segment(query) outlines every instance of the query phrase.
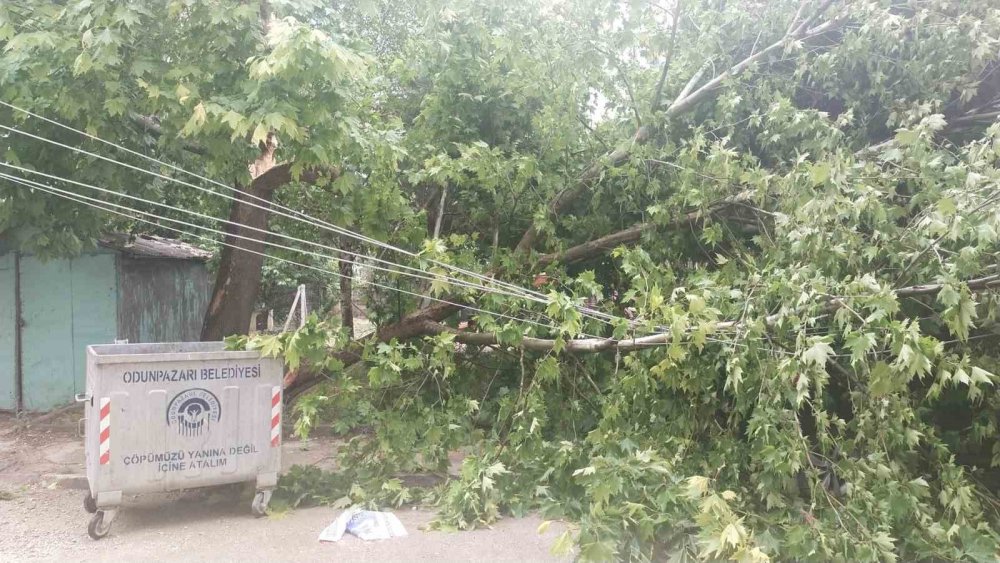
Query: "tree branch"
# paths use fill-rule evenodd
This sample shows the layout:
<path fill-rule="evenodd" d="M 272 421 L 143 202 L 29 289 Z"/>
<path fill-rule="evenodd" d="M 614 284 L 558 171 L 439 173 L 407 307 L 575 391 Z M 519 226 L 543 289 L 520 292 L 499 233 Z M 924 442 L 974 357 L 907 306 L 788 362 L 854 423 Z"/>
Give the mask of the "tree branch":
<path fill-rule="evenodd" d="M 682 1 L 677 0 L 672 15 L 672 26 L 669 51 L 667 53 L 663 66 L 651 103 L 650 109 L 653 111 L 659 106 L 659 102 L 668 73 L 669 68 L 676 48 L 676 38 L 680 17 Z"/>
<path fill-rule="evenodd" d="M 435 219 L 435 225 L 433 230 L 432 239 L 436 240 L 440 238 L 441 229 L 444 215 L 448 190 L 448 185 L 446 182 L 442 187 L 440 197 L 438 210 Z M 420 309 L 426 308 L 431 303 L 431 299 L 425 296 L 420 303 Z M 422 292 L 426 295 L 431 285 L 430 281 L 424 284 Z"/>
<path fill-rule="evenodd" d="M 644 222 L 613 233 L 580 244 L 561 251 L 551 253 L 540 256 L 536 263 L 539 267 L 544 267 L 554 262 L 558 261 L 564 264 L 569 264 L 588 259 L 614 249 L 620 245 L 638 242 L 644 232 L 657 228 L 657 224 Z M 713 205 L 707 210 L 697 210 L 689 212 L 662 227 L 672 229 L 684 229 L 700 223 L 707 217 L 727 206 L 738 204 L 750 198 L 749 194 L 740 195 L 724 199 Z"/>
<path fill-rule="evenodd" d="M 572 353 L 594 353 L 612 350 L 631 351 L 665 343 L 669 339 L 673 337 L 673 333 L 664 333 L 638 338 L 619 340 L 608 338 L 591 338 L 566 340 L 563 344 L 563 350 Z M 445 333 L 455 334 L 455 341 L 472 346 L 504 346 L 493 333 L 463 332 L 441 324 L 430 321 L 425 321 L 420 325 L 427 335 L 433 335 Z M 526 350 L 542 352 L 553 350 L 558 342 L 554 339 L 545 339 L 530 337 L 523 337 L 518 345 L 514 347 Z"/>
<path fill-rule="evenodd" d="M 795 37 L 806 33 L 806 30 L 837 0 L 825 0 L 810 17 L 805 20 L 790 33 L 791 36 Z"/>
<path fill-rule="evenodd" d="M 536 261 L 539 267 L 544 267 L 556 261 L 566 264 L 575 263 L 611 250 L 621 245 L 638 241 L 643 233 L 654 228 L 656 224 L 650 223 L 639 223 L 628 228 L 575 246 L 565 250 L 543 255 Z"/>
<path fill-rule="evenodd" d="M 790 41 L 807 39 L 831 31 L 837 22 L 830 21 L 817 27 L 803 31 L 796 27 L 796 33 L 784 36 L 779 40 L 760 51 L 745 58 L 711 80 L 694 92 L 682 98 L 680 97 L 666 110 L 667 116 L 673 116 L 684 112 L 690 109 L 695 105 L 709 98 L 727 79 L 739 75 L 749 67 L 773 52 L 784 48 Z"/>
<path fill-rule="evenodd" d="M 344 350 L 337 351 L 333 355 L 343 362 L 345 369 L 362 360 L 361 352 L 369 342 L 387 342 L 394 339 L 403 340 L 428 334 L 426 325 L 427 321 L 436 324 L 460 310 L 461 306 L 455 303 L 439 303 L 426 308 L 416 310 L 397 322 L 385 327 L 380 327 L 376 332 L 354 341 Z M 322 373 L 305 365 L 299 369 L 286 375 L 285 382 L 287 403 L 290 403 L 310 389 L 324 380 Z"/>
<path fill-rule="evenodd" d="M 695 72 L 672 103 L 670 107 L 677 105 L 682 100 L 687 97 L 700 80 L 709 67 L 711 60 L 708 60 Z"/>
<path fill-rule="evenodd" d="M 360 351 L 371 338 L 383 342 L 395 339 L 404 339 L 444 333 L 455 333 L 455 341 L 472 346 L 503 346 L 494 334 L 458 331 L 439 322 L 461 309 L 461 304 L 443 303 L 412 313 L 397 323 L 381 329 L 377 333 L 355 342 L 346 350 L 338 351 L 334 355 L 348 366 L 361 361 Z M 612 350 L 629 352 L 667 343 L 674 336 L 670 331 L 632 339 L 590 338 L 566 340 L 563 344 L 564 350 L 573 353 L 597 353 Z M 323 380 L 320 373 L 303 368 L 286 376 L 287 397 L 290 402 Z M 946 284 L 925 284 L 895 289 L 896 297 L 909 297 L 937 294 Z M 532 351 L 546 352 L 555 349 L 556 340 L 530 337 L 524 337 L 517 347 Z M 963 282 L 972 290 L 976 291 L 1000 287 L 1000 273 Z M 738 319 L 718 322 L 714 326 L 715 330 L 731 330 L 742 325 L 745 321 Z M 843 298 L 831 297 L 824 302 L 826 306 L 833 310 L 846 306 Z M 772 327 L 783 317 L 781 312 L 763 318 L 764 326 Z"/>
<path fill-rule="evenodd" d="M 647 124 L 639 128 L 628 143 L 606 154 L 600 159 L 590 165 L 572 186 L 558 193 L 551 201 L 549 205 L 549 214 L 554 215 L 559 215 L 561 211 L 601 177 L 606 167 L 617 167 L 629 159 L 633 147 L 637 144 L 642 145 L 651 137 L 651 129 Z M 538 234 L 536 227 L 532 225 L 523 235 L 516 248 L 518 253 L 528 253 L 533 246 Z"/>
<path fill-rule="evenodd" d="M 565 341 L 563 350 L 573 353 L 594 353 L 612 350 L 625 351 L 632 351 L 666 343 L 674 336 L 670 331 L 642 337 L 618 340 L 610 338 L 594 338 L 572 339 Z M 493 333 L 463 332 L 431 320 L 424 319 L 419 322 L 415 328 L 427 335 L 446 333 L 454 334 L 456 342 L 476 346 L 492 346 L 503 345 Z M 555 348 L 557 341 L 553 339 L 543 339 L 525 336 L 517 347 L 527 350 L 544 352 Z M 930 284 L 901 288 L 895 291 L 897 296 L 910 296 L 934 294 L 941 290 L 945 284 Z M 1000 286 L 1000 273 L 967 281 L 965 285 L 974 290 L 981 290 Z M 741 324 L 738 320 L 720 322 L 715 325 L 716 329 L 731 329 Z M 832 298 L 827 301 L 829 306 L 836 308 L 845 306 L 840 298 Z M 764 318 L 765 325 L 772 325 L 781 317 L 776 314 Z"/>
<path fill-rule="evenodd" d="M 898 297 L 910 297 L 935 294 L 942 290 L 946 284 L 924 284 L 900 288 L 895 292 Z M 976 291 L 990 289 L 994 287 L 1000 287 L 1000 274 L 992 275 L 974 279 L 964 282 L 970 291 Z"/>
<path fill-rule="evenodd" d="M 273 166 L 258 176 L 254 178 L 251 184 L 251 188 L 271 191 L 277 189 L 293 181 L 292 169 L 294 162 L 285 162 Z M 337 166 L 324 169 L 315 168 L 303 170 L 299 176 L 298 181 L 310 184 L 316 183 L 323 176 L 334 179 L 340 175 L 341 171 Z"/>
<path fill-rule="evenodd" d="M 839 22 L 832 20 L 811 29 L 807 27 L 832 4 L 834 0 L 826 0 L 814 14 L 796 27 L 793 35 L 784 35 L 781 39 L 762 50 L 747 57 L 720 74 L 692 93 L 684 95 L 701 77 L 702 69 L 695 75 L 678 97 L 665 111 L 667 118 L 672 118 L 692 109 L 699 103 L 712 97 L 726 80 L 738 75 L 752 65 L 776 50 L 784 48 L 790 41 L 807 39 L 830 31 Z M 573 185 L 558 193 L 550 202 L 548 211 L 553 216 L 557 216 L 572 202 L 591 187 L 602 175 L 606 167 L 617 167 L 628 160 L 635 145 L 642 145 L 652 137 L 652 127 L 645 125 L 638 128 L 630 141 L 589 165 Z M 516 247 L 517 253 L 529 253 L 533 247 L 538 235 L 537 229 L 533 224 L 524 234 Z"/>

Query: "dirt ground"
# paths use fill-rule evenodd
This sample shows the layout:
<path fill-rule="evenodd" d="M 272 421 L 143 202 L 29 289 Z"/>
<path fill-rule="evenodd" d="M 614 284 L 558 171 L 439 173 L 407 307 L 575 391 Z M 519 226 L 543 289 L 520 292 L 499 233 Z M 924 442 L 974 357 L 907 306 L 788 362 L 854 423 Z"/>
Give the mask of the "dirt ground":
<path fill-rule="evenodd" d="M 541 518 L 504 519 L 491 529 L 454 533 L 428 531 L 424 529 L 434 516 L 431 510 L 404 508 L 395 512 L 408 531 L 408 537 L 369 543 L 350 536 L 337 543 L 319 543 L 319 534 L 340 512 L 328 507 L 300 509 L 260 519 L 251 517 L 249 489 L 241 494 L 231 488 L 130 496 L 116 518 L 109 536 L 96 542 L 85 531 L 90 517 L 81 506 L 86 487 L 82 441 L 75 432 L 82 411 L 72 410 L 52 419 L 26 428 L 11 417 L 0 415 L 0 561 L 229 561 L 417 561 L 421 560 L 484 561 L 556 561 L 548 549 L 566 526 L 554 522 L 543 535 L 537 533 Z M 287 440 L 283 450 L 283 467 L 304 463 L 331 466 L 336 443 L 329 439 L 317 439 L 306 442 Z"/>

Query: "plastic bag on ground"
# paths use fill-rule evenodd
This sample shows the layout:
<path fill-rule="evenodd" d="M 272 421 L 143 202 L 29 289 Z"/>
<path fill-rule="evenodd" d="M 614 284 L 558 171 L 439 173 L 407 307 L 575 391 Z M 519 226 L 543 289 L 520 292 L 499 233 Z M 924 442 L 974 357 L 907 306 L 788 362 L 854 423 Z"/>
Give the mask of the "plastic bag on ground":
<path fill-rule="evenodd" d="M 393 514 L 388 512 L 366 511 L 355 508 L 344 511 L 333 523 L 322 531 L 319 537 L 320 542 L 335 542 L 340 540 L 346 532 L 365 540 L 376 540 L 389 539 L 393 537 L 404 537 L 408 535 L 400 520 Z"/>

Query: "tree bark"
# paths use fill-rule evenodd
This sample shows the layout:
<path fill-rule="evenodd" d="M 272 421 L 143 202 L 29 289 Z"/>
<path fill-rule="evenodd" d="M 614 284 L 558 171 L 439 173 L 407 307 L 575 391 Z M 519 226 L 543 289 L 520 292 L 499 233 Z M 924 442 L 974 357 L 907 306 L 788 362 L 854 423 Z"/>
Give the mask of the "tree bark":
<path fill-rule="evenodd" d="M 271 171 L 276 169 L 274 158 L 277 142 L 272 135 L 262 144 L 260 156 L 249 166 L 253 180 L 246 188 L 240 187 L 238 196 L 231 204 L 229 224 L 226 228 L 225 245 L 221 251 L 219 267 L 212 295 L 202 328 L 201 339 L 205 341 L 221 340 L 230 335 L 247 333 L 252 314 L 260 288 L 263 263 L 266 250 L 264 243 L 268 227 L 271 203 L 276 186 L 282 185 Z"/>
<path fill-rule="evenodd" d="M 643 233 L 655 227 L 653 223 L 640 223 L 628 228 L 575 246 L 563 251 L 543 255 L 539 258 L 537 263 L 539 267 L 544 267 L 554 262 L 558 261 L 564 264 L 569 264 L 595 257 L 605 253 L 623 244 L 633 243 L 639 240 Z"/>
<path fill-rule="evenodd" d="M 942 290 L 945 284 L 927 284 L 923 285 L 918 285 L 902 288 L 896 291 L 897 297 L 912 297 L 926 295 L 935 295 Z M 971 292 L 982 291 L 996 287 L 1000 287 L 1000 274 L 996 274 L 974 279 L 963 282 Z"/>
<path fill-rule="evenodd" d="M 340 275 L 340 296 L 341 318 L 342 327 L 347 331 L 349 338 L 353 339 L 355 334 L 354 327 L 353 294 L 353 285 L 354 258 L 352 255 L 342 254 L 340 258 L 338 266 Z M 346 247 L 346 241 L 342 242 Z"/>
<path fill-rule="evenodd" d="M 233 334 L 246 334 L 260 286 L 265 247 L 263 233 L 242 227 L 227 227 L 226 245 L 221 252 L 219 267 L 212 295 L 203 326 L 201 337 L 203 341 L 217 341 Z M 249 206 L 245 203 L 248 198 L 243 194 L 251 194 L 269 200 L 273 192 L 253 190 L 252 185 L 240 194 L 239 199 L 231 204 L 230 221 L 261 229 L 267 229 L 268 212 Z M 251 239 L 237 238 L 233 234 Z"/>
<path fill-rule="evenodd" d="M 632 149 L 636 144 L 643 144 L 650 138 L 652 131 L 648 126 L 641 126 L 636 132 L 628 144 L 608 153 L 601 159 L 591 164 L 572 186 L 562 191 L 553 198 L 549 204 L 549 213 L 554 216 L 558 216 L 566 206 L 577 199 L 581 194 L 589 189 L 603 174 L 605 168 L 619 166 L 627 161 L 630 157 Z M 529 253 L 533 247 L 538 235 L 537 230 L 533 224 L 523 235 L 516 248 L 517 253 Z"/>

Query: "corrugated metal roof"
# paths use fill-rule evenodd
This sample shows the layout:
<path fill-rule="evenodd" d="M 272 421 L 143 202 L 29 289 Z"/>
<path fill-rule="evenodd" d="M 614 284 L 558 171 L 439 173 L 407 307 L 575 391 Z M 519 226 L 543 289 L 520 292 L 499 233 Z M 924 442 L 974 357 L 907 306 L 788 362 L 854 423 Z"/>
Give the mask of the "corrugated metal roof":
<path fill-rule="evenodd" d="M 156 258 L 205 261 L 212 257 L 212 252 L 178 240 L 150 235 L 131 235 L 124 233 L 112 233 L 102 236 L 99 240 L 100 246 L 121 252 L 127 255 L 138 258 Z"/>

